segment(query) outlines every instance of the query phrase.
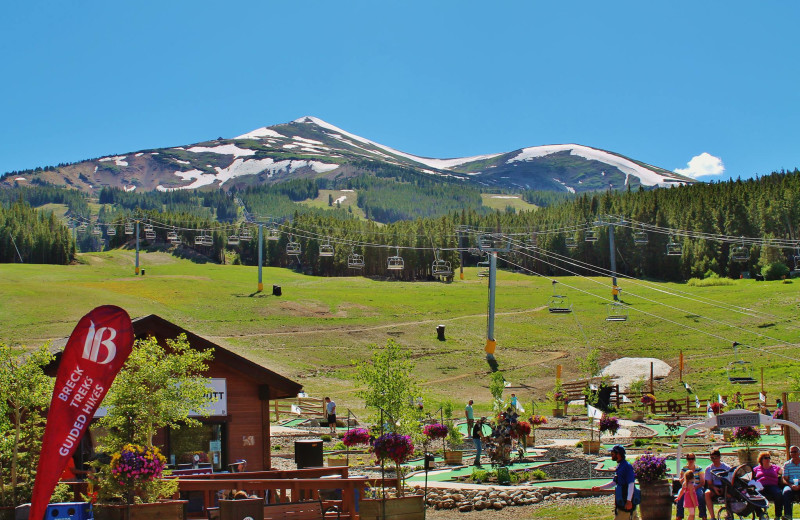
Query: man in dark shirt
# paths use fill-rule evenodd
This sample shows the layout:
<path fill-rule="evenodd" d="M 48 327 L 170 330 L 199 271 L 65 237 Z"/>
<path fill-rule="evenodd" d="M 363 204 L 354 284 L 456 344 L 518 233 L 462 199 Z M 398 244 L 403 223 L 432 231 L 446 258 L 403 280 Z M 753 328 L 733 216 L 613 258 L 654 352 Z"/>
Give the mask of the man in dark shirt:
<path fill-rule="evenodd" d="M 476 449 L 476 454 L 474 464 L 474 466 L 478 467 L 482 467 L 480 460 L 482 452 L 483 431 L 482 429 L 484 424 L 486 420 L 486 417 L 481 417 L 474 425 L 471 433 L 472 439 Z"/>

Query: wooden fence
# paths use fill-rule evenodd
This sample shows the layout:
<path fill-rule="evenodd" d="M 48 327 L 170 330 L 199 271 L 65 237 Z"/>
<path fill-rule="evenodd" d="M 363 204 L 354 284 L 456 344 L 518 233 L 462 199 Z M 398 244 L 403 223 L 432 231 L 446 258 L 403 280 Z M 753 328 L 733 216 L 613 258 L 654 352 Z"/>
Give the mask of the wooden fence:
<path fill-rule="evenodd" d="M 302 417 L 310 419 L 324 419 L 326 415 L 324 400 L 320 398 L 302 397 L 287 399 L 272 400 L 270 405 L 276 421 L 281 419 L 281 415 L 285 418 L 290 417 Z"/>

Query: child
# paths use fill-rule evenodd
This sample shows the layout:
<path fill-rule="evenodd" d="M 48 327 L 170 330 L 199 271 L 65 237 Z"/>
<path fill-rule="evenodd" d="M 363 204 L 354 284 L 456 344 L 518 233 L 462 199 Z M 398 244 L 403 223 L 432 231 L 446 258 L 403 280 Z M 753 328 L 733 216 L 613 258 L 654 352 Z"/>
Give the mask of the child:
<path fill-rule="evenodd" d="M 684 476 L 681 489 L 674 503 L 678 503 L 683 496 L 684 500 L 684 509 L 687 515 L 687 520 L 694 520 L 695 516 L 695 511 L 698 506 L 697 496 L 695 492 L 694 479 L 694 472 L 688 469 L 684 474 Z"/>

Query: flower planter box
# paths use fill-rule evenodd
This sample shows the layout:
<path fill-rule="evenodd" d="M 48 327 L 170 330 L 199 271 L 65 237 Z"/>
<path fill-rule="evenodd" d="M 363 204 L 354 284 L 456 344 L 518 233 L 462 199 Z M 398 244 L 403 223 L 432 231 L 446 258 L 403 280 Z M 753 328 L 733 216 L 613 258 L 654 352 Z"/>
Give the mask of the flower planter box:
<path fill-rule="evenodd" d="M 328 467 L 337 466 L 348 466 L 348 462 L 347 458 L 343 457 L 333 457 L 329 456 L 327 459 L 327 463 Z"/>
<path fill-rule="evenodd" d="M 445 464 L 449 464 L 460 465 L 463 463 L 463 452 L 460 450 L 455 450 L 451 451 L 444 451 L 444 460 Z"/>
<path fill-rule="evenodd" d="M 671 492 L 671 485 L 669 481 L 665 480 L 661 480 L 652 483 L 640 485 L 641 493 L 641 503 L 639 507 L 642 520 L 671 520 L 673 499 Z"/>
<path fill-rule="evenodd" d="M 564 412 L 562 408 L 553 408 L 552 411 L 552 416 L 555 417 L 564 417 Z"/>
<path fill-rule="evenodd" d="M 410 496 L 385 499 L 369 499 L 359 501 L 359 513 L 362 520 L 382 520 L 386 519 L 397 520 L 423 520 L 425 515 L 425 507 L 422 495 L 414 495 Z"/>
<path fill-rule="evenodd" d="M 585 454 L 598 454 L 600 450 L 601 442 L 600 440 L 585 440 L 582 442 L 583 452 Z"/>
<path fill-rule="evenodd" d="M 631 420 L 638 422 L 643 422 L 644 420 L 644 413 L 640 411 L 633 411 L 631 416 Z"/>
<path fill-rule="evenodd" d="M 139 504 L 95 504 L 93 508 L 95 520 L 185 520 L 188 501 L 182 500 L 170 500 L 153 503 Z"/>
<path fill-rule="evenodd" d="M 726 442 L 732 442 L 733 440 L 733 435 L 731 430 L 727 429 L 723 430 L 723 440 Z"/>
<path fill-rule="evenodd" d="M 758 463 L 758 450 L 749 449 L 740 449 L 736 451 L 740 464 L 747 464 L 754 468 Z"/>

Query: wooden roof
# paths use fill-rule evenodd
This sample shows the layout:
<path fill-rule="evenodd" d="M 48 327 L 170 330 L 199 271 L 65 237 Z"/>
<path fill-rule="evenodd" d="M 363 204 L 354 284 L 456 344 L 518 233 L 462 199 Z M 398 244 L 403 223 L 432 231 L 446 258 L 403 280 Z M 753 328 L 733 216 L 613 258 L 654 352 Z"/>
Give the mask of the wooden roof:
<path fill-rule="evenodd" d="M 271 399 L 290 398 L 296 396 L 302 389 L 302 385 L 264 367 L 244 357 L 214 343 L 157 315 L 152 314 L 142 317 L 136 318 L 132 320 L 135 337 L 140 340 L 153 335 L 163 346 L 166 339 L 174 339 L 181 334 L 185 334 L 190 345 L 194 348 L 200 350 L 212 349 L 214 354 L 212 362 L 221 363 L 240 373 L 245 377 L 254 381 L 263 387 L 269 387 L 268 396 L 262 396 Z M 60 363 L 61 352 L 66 342 L 64 339 L 64 344 L 55 355 L 57 359 L 49 366 L 54 367 Z"/>

